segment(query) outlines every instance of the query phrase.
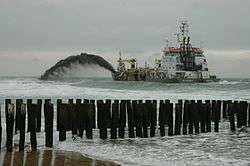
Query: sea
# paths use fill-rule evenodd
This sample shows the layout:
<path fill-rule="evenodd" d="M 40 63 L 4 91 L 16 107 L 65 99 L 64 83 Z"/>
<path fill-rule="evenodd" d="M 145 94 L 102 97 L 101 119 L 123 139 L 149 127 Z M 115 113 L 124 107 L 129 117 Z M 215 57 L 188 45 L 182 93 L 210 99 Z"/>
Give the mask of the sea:
<path fill-rule="evenodd" d="M 225 120 L 221 120 L 219 133 L 212 132 L 193 135 L 168 136 L 162 137 L 159 136 L 159 129 L 157 128 L 157 136 L 153 138 L 129 138 L 113 140 L 102 140 L 98 138 L 98 130 L 94 131 L 94 139 L 90 140 L 77 138 L 73 140 L 70 131 L 67 135 L 67 140 L 63 142 L 58 142 L 58 133 L 54 131 L 54 148 L 56 149 L 79 152 L 85 156 L 103 160 L 113 161 L 123 165 L 133 166 L 142 165 L 146 166 L 185 165 L 211 165 L 215 166 L 220 165 L 243 165 L 250 166 L 250 132 L 230 132 L 229 126 L 229 122 Z M 36 77 L 0 77 L 0 95 L 1 113 L 3 132 L 2 148 L 4 148 L 5 143 L 5 125 L 4 102 L 5 98 L 16 99 L 20 98 L 25 99 L 52 99 L 53 103 L 57 98 L 61 98 L 65 101 L 70 98 L 93 99 L 97 100 L 100 99 L 143 99 L 141 100 L 152 99 L 161 100 L 168 99 L 175 103 L 178 99 L 225 100 L 239 100 L 250 101 L 250 79 L 222 79 L 218 82 L 204 83 L 173 83 L 141 82 L 124 82 L 114 81 L 109 77 L 102 78 L 98 77 L 88 78 L 72 78 L 50 81 L 43 81 Z M 44 132 L 40 132 L 37 137 L 38 141 L 38 148 L 43 149 L 45 143 Z M 26 144 L 29 145 L 29 134 L 27 133 L 26 140 Z M 18 143 L 18 134 L 14 136 L 14 142 Z"/>

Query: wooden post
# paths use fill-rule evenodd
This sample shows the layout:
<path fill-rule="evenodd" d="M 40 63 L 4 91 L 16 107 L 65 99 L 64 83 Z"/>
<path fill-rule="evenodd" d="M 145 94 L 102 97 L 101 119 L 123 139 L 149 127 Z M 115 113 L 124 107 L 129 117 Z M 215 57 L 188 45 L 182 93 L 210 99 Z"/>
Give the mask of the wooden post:
<path fill-rule="evenodd" d="M 19 125 L 18 124 L 20 132 L 19 147 L 19 151 L 21 151 L 19 152 L 24 151 L 25 137 L 25 132 L 26 116 L 26 104 L 21 104 L 20 109 L 19 123 L 18 121 Z"/>
<path fill-rule="evenodd" d="M 107 105 L 103 103 L 103 100 L 98 100 L 97 103 L 97 116 L 98 126 L 100 133 L 100 138 L 103 139 L 107 139 L 107 128 L 108 126 L 107 121 L 108 117 L 107 119 L 109 112 L 108 114 L 109 109 Z"/>
<path fill-rule="evenodd" d="M 72 131 L 72 127 L 74 122 L 72 121 L 73 115 L 74 113 L 75 115 L 75 108 L 74 99 L 68 99 L 68 104 L 67 115 L 67 119 L 68 119 L 66 123 L 67 124 L 66 129 L 66 131 Z"/>
<path fill-rule="evenodd" d="M 168 126 L 168 136 L 173 136 L 173 103 L 167 103 L 167 108 L 168 122 L 167 120 Z"/>
<path fill-rule="evenodd" d="M 136 136 L 141 138 L 143 137 L 142 132 L 142 128 L 143 112 L 143 104 L 139 103 L 136 103 L 136 101 L 132 101 L 132 105 L 134 102 L 135 106 L 135 109 L 133 110 L 135 114 L 135 122 L 136 132 Z"/>
<path fill-rule="evenodd" d="M 94 121 L 93 117 L 94 111 L 95 109 L 93 103 L 90 102 L 90 104 L 87 104 L 87 115 L 86 119 L 87 117 L 86 121 L 87 119 L 86 123 L 87 121 L 86 126 L 86 138 L 88 139 L 92 139 L 93 137 L 93 119 Z"/>
<path fill-rule="evenodd" d="M 66 124 L 66 131 L 71 131 L 72 133 L 72 138 L 74 138 L 74 137 L 77 133 L 73 127 L 75 125 L 76 121 L 74 121 L 74 118 L 73 120 L 75 113 L 76 115 L 76 107 L 75 109 L 76 105 L 74 103 L 74 99 L 68 99 L 68 104 L 67 115 L 67 119 L 69 119 L 65 122 Z"/>
<path fill-rule="evenodd" d="M 96 109 L 95 100 L 90 100 L 90 102 L 93 106 L 93 115 L 92 113 L 93 117 L 93 119 L 92 117 L 93 121 L 93 128 L 96 128 Z"/>
<path fill-rule="evenodd" d="M 112 102 L 112 106 L 111 121 L 111 128 L 110 133 L 111 131 L 111 139 L 117 139 L 117 129 L 119 126 L 118 124 L 119 120 L 119 100 L 115 100 L 113 104 Z"/>
<path fill-rule="evenodd" d="M 248 103 L 248 126 L 250 126 L 250 103 Z"/>
<path fill-rule="evenodd" d="M 159 118 L 158 116 L 159 120 L 158 118 L 160 129 L 160 136 L 165 136 L 165 130 L 166 116 L 166 105 L 163 100 L 160 100 L 159 113 Z"/>
<path fill-rule="evenodd" d="M 14 104 L 10 104 L 10 102 L 6 101 L 7 104 L 8 102 L 8 104 L 4 106 L 7 107 L 6 125 L 6 133 L 7 131 L 6 140 L 6 144 L 7 152 L 12 152 L 13 140 L 13 135 L 14 119 L 14 111 L 15 107 Z"/>
<path fill-rule="evenodd" d="M 183 120 L 183 135 L 187 135 L 187 126 L 189 121 L 188 114 L 189 116 L 188 110 L 189 112 L 188 106 L 189 108 L 189 101 L 187 100 L 185 100 L 184 105 Z"/>
<path fill-rule="evenodd" d="M 128 121 L 129 138 L 135 138 L 134 127 L 134 116 L 133 109 L 131 103 L 130 99 L 129 101 L 128 99 L 126 103 L 127 107 Z"/>
<path fill-rule="evenodd" d="M 85 129 L 86 131 L 87 116 L 87 110 L 88 112 L 87 108 L 88 109 L 87 107 L 88 103 L 86 102 L 83 104 L 77 103 L 77 107 L 79 108 L 79 115 L 78 113 L 79 119 L 79 134 L 80 138 L 83 138 L 83 133 Z"/>
<path fill-rule="evenodd" d="M 8 105 L 11 104 L 11 99 L 5 99 L 5 116 L 7 119 L 8 111 Z M 6 130 L 6 132 L 7 132 L 7 131 Z"/>
<path fill-rule="evenodd" d="M 194 107 L 193 109 L 194 105 L 193 107 L 194 103 L 194 99 L 193 101 L 192 99 L 188 105 L 188 111 L 189 123 L 188 121 L 189 127 L 188 125 L 189 130 L 189 134 L 193 134 L 194 119 Z"/>
<path fill-rule="evenodd" d="M 215 104 L 214 113 L 214 130 L 215 132 L 219 132 L 219 128 L 220 114 L 221 105 L 220 102 L 216 102 Z"/>
<path fill-rule="evenodd" d="M 200 117 L 199 119 L 200 115 L 198 103 L 195 103 L 195 100 L 192 104 L 193 111 L 194 125 L 195 134 L 199 134 L 200 130 L 199 132 L 199 121 Z"/>
<path fill-rule="evenodd" d="M 89 104 L 90 100 L 86 99 L 84 99 L 83 103 L 85 104 Z"/>
<path fill-rule="evenodd" d="M 38 108 L 37 113 L 37 117 L 36 124 L 37 122 L 36 126 L 37 124 L 36 131 L 37 132 L 41 132 L 41 119 L 42 105 L 42 99 L 38 99 L 37 102 L 38 107 L 37 110 Z"/>
<path fill-rule="evenodd" d="M 81 135 L 79 131 L 81 130 L 80 129 L 79 127 L 80 125 L 80 120 L 81 118 L 79 116 L 80 105 L 82 102 L 82 100 L 80 99 L 76 99 L 76 103 L 73 107 L 71 113 L 72 122 L 71 120 L 72 134 L 73 139 L 76 135 L 78 135 L 82 138 L 83 133 L 81 131 Z"/>
<path fill-rule="evenodd" d="M 182 118 L 182 102 L 179 102 L 175 104 L 175 135 L 180 135 L 181 133 Z"/>
<path fill-rule="evenodd" d="M 230 128 L 232 132 L 235 132 L 236 128 L 235 130 L 235 122 L 234 113 L 235 103 L 229 103 L 229 114 Z"/>
<path fill-rule="evenodd" d="M 205 123 L 206 125 L 205 121 L 206 123 L 206 115 L 205 104 L 202 103 L 202 100 L 199 100 L 198 103 L 198 110 L 200 114 L 200 121 L 201 133 L 205 133 L 206 132 L 205 128 L 206 129 Z"/>
<path fill-rule="evenodd" d="M 20 128 L 19 129 L 20 123 L 20 116 L 21 106 L 23 102 L 23 100 L 21 99 L 16 99 L 16 111 L 15 126 L 15 133 L 17 133 L 17 132 Z"/>
<path fill-rule="evenodd" d="M 1 114 L 1 103 L 0 106 L 0 150 L 1 152 L 2 139 L 2 127 Z"/>
<path fill-rule="evenodd" d="M 149 114 L 152 110 L 151 103 L 142 103 L 142 134 L 143 138 L 147 138 L 148 136 L 148 128 L 150 125 L 150 119 Z"/>
<path fill-rule="evenodd" d="M 206 105 L 206 109 L 205 107 L 206 111 L 206 132 L 211 132 L 211 105 L 210 100 L 207 100 L 205 101 Z"/>
<path fill-rule="evenodd" d="M 107 99 L 106 98 L 105 103 L 106 107 L 105 105 L 106 111 L 105 110 L 106 114 L 105 112 L 107 127 L 108 128 L 110 128 L 111 124 L 111 99 Z"/>
<path fill-rule="evenodd" d="M 59 131 L 60 125 L 59 120 L 60 114 L 59 116 L 60 112 L 61 105 L 62 103 L 62 99 L 57 99 L 57 131 Z"/>
<path fill-rule="evenodd" d="M 221 100 L 217 100 L 217 109 L 218 113 L 217 111 L 217 116 L 219 119 L 220 122 L 221 118 L 221 113 L 222 101 Z"/>
<path fill-rule="evenodd" d="M 216 100 L 212 100 L 211 111 L 212 109 L 212 120 L 214 123 L 215 119 L 216 105 L 216 103 L 217 105 Z"/>
<path fill-rule="evenodd" d="M 237 127 L 240 128 L 243 126 L 246 126 L 246 118 L 247 114 L 245 114 L 245 105 L 243 101 L 241 101 L 238 103 L 237 116 Z"/>
<path fill-rule="evenodd" d="M 59 112 L 59 141 L 65 141 L 66 139 L 67 124 L 68 120 L 67 114 L 69 107 L 68 109 L 69 105 L 67 104 L 59 104 L 59 107 L 57 108 Z"/>
<path fill-rule="evenodd" d="M 44 108 L 45 125 L 45 138 L 46 136 L 45 142 L 45 146 L 48 147 L 52 148 L 53 146 L 53 127 L 54 111 L 53 104 L 52 104 L 50 99 L 46 99 L 45 101 Z"/>
<path fill-rule="evenodd" d="M 31 121 L 31 110 L 30 112 L 31 108 L 30 108 L 32 103 L 32 99 L 27 99 L 27 113 L 28 123 L 27 132 L 30 132 L 30 128 L 31 124 L 30 125 Z"/>
<path fill-rule="evenodd" d="M 236 114 L 237 124 L 237 128 L 238 128 L 242 127 L 241 120 L 241 107 L 239 102 L 238 101 L 234 101 L 234 114 Z"/>
<path fill-rule="evenodd" d="M 155 136 L 155 132 L 157 123 L 157 100 L 153 100 L 151 103 L 152 111 L 151 109 L 150 116 L 150 137 L 154 137 Z"/>
<path fill-rule="evenodd" d="M 248 103 L 248 126 L 250 126 L 250 103 Z"/>
<path fill-rule="evenodd" d="M 243 101 L 241 102 L 242 106 L 242 124 L 243 126 L 247 126 L 247 115 L 248 103 L 245 101 Z"/>
<path fill-rule="evenodd" d="M 119 138 L 124 138 L 125 134 L 125 129 L 124 129 L 126 126 L 126 100 L 121 100 L 120 104 L 119 119 Z"/>
<path fill-rule="evenodd" d="M 82 112 L 81 114 L 81 105 L 82 101 L 81 99 L 77 99 L 76 102 L 75 110 L 72 118 L 72 133 L 73 135 L 78 134 L 79 137 L 82 138 L 83 138 L 83 133 L 82 120 L 83 120 L 81 116 Z"/>
<path fill-rule="evenodd" d="M 153 101 L 149 100 L 146 100 L 145 103 L 145 111 L 147 111 L 145 116 L 146 116 L 148 117 L 144 120 L 147 120 L 143 122 L 148 124 L 143 124 L 143 130 L 145 131 L 143 131 L 146 137 L 148 135 L 147 130 L 148 130 L 148 126 L 150 126 L 150 137 L 154 137 L 155 135 L 155 128 L 156 124 L 155 126 L 154 122 L 156 119 L 155 115 L 154 114 L 155 110 Z"/>
<path fill-rule="evenodd" d="M 40 108 L 40 106 L 36 104 L 30 104 L 28 111 L 30 115 L 30 137 L 31 147 L 32 151 L 36 151 L 37 149 L 37 142 L 36 131 L 37 127 L 36 125 L 37 115 Z"/>
<path fill-rule="evenodd" d="M 222 114 L 223 118 L 223 119 L 227 119 L 228 117 L 228 102 L 225 100 L 223 100 L 223 110 L 222 108 L 223 112 Z"/>

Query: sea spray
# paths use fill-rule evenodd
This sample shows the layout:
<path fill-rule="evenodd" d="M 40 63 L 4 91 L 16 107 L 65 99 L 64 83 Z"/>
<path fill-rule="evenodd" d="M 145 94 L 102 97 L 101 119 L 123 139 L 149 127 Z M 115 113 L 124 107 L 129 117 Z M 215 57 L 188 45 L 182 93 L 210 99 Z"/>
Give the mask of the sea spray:
<path fill-rule="evenodd" d="M 97 55 L 93 55 L 85 53 L 81 53 L 80 55 L 71 56 L 58 62 L 53 66 L 49 69 L 45 71 L 45 72 L 41 77 L 40 79 L 45 80 L 53 79 L 57 79 L 63 77 L 67 72 L 76 68 L 76 66 L 98 66 L 107 70 L 111 72 L 112 74 L 115 73 L 115 70 L 112 65 L 103 58 Z"/>

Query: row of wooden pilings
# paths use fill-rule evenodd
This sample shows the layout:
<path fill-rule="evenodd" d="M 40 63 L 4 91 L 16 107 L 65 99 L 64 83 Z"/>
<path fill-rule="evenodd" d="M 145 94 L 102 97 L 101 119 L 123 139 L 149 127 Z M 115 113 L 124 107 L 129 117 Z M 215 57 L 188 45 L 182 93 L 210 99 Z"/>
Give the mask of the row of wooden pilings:
<path fill-rule="evenodd" d="M 84 132 L 87 139 L 93 139 L 93 129 L 99 128 L 99 137 L 102 139 L 107 139 L 110 131 L 110 139 L 125 138 L 126 133 L 129 138 L 142 137 L 140 138 L 155 137 L 157 132 L 161 136 L 169 135 L 167 136 L 205 133 L 213 131 L 219 133 L 219 123 L 222 118 L 230 121 L 230 130 L 233 131 L 244 126 L 250 125 L 250 114 L 249 103 L 245 101 L 233 101 L 207 100 L 204 102 L 201 100 L 179 100 L 175 104 L 170 102 L 170 100 L 160 100 L 157 106 L 157 100 L 112 100 L 98 100 L 76 99 L 75 104 L 73 99 L 69 99 L 67 103 L 63 103 L 61 98 L 57 100 L 56 123 L 56 127 L 59 132 L 59 141 L 66 141 L 66 132 L 71 131 L 73 137 L 78 136 L 83 138 Z M 19 151 L 23 151 L 25 143 L 25 133 L 30 131 L 30 140 L 31 148 L 34 152 L 37 148 L 37 142 L 36 133 L 41 131 L 42 104 L 42 100 L 38 98 L 37 103 L 32 103 L 32 99 L 28 99 L 25 105 L 22 99 L 16 99 L 15 104 L 9 99 L 5 99 L 6 131 L 6 147 L 7 151 L 11 152 L 13 147 L 13 133 L 19 132 L 20 137 L 19 142 Z M 45 144 L 48 148 L 53 146 L 54 105 L 50 99 L 45 99 L 43 108 L 45 129 Z M 0 146 L 2 141 L 2 125 L 0 116 Z M 28 121 L 26 130 L 26 113 Z"/>

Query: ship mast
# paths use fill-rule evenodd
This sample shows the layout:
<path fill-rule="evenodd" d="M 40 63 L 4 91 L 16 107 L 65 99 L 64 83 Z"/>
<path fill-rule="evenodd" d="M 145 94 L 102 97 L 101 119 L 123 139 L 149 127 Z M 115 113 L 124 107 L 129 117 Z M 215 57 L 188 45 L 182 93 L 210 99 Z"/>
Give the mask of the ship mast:
<path fill-rule="evenodd" d="M 178 40 L 180 44 L 180 52 L 181 60 L 184 66 L 183 67 L 184 70 L 189 71 L 193 71 L 194 69 L 194 58 L 191 54 L 191 46 L 189 32 L 189 26 L 187 21 L 182 21 L 180 27 L 180 32 L 178 36 L 182 38 Z"/>

